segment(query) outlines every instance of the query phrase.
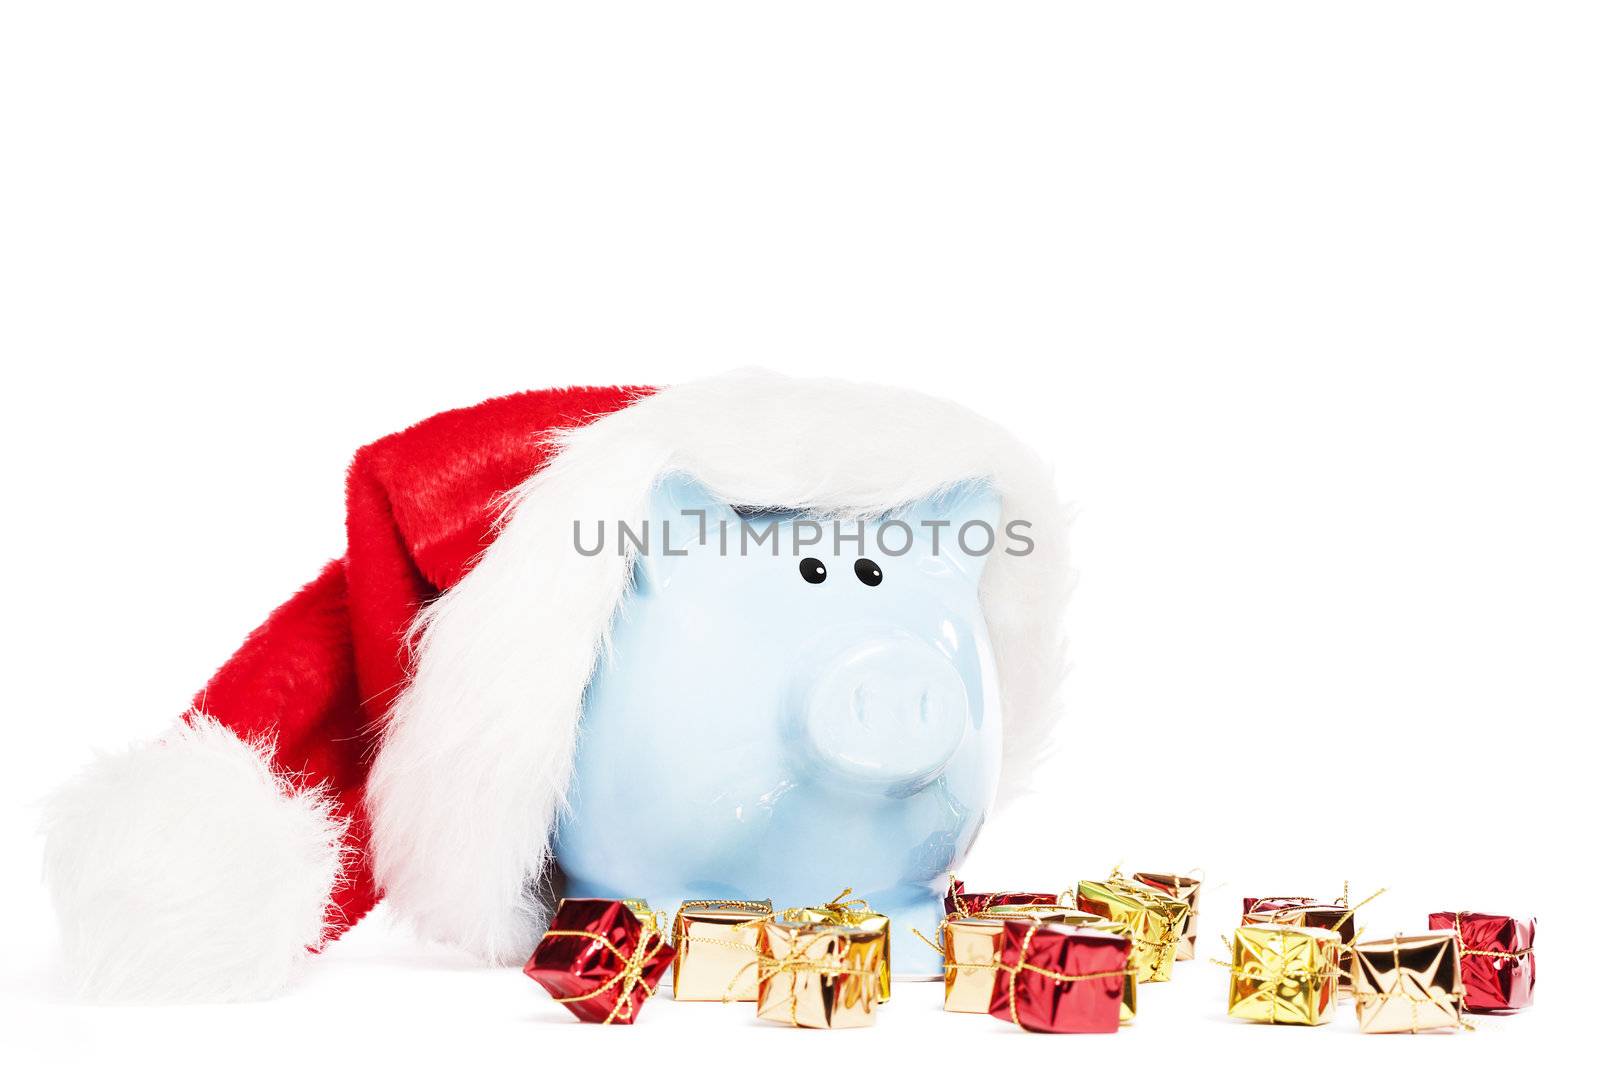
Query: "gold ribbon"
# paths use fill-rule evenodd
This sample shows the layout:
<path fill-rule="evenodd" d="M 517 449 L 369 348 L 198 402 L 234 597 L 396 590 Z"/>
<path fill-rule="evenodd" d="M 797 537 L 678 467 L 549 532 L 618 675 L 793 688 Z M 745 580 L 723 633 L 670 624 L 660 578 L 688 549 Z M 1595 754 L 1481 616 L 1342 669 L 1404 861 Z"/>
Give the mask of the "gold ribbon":
<path fill-rule="evenodd" d="M 821 910 L 838 911 L 843 912 L 864 911 L 869 909 L 868 901 L 863 898 L 849 898 L 849 894 L 854 892 L 853 887 L 845 887 L 829 902 L 821 906 Z"/>
<path fill-rule="evenodd" d="M 786 921 L 795 922 L 805 921 L 805 912 L 826 912 L 830 917 L 830 921 L 842 924 L 849 924 L 853 919 L 870 912 L 870 905 L 865 898 L 848 898 L 854 891 L 852 887 L 845 887 L 832 900 L 824 904 L 811 907 L 789 908 L 780 913 L 780 917 Z"/>
<path fill-rule="evenodd" d="M 1462 956 L 1478 956 L 1505 959 L 1518 960 L 1526 958 L 1532 954 L 1533 948 L 1528 948 L 1511 952 L 1504 952 L 1492 950 L 1462 948 Z"/>
<path fill-rule="evenodd" d="M 1334 903 L 1339 906 L 1348 907 L 1352 915 L 1357 911 L 1388 891 L 1386 886 L 1372 893 L 1354 906 L 1348 905 L 1349 889 L 1349 883 L 1347 879 L 1344 883 L 1344 890 L 1340 897 Z"/>
<path fill-rule="evenodd" d="M 958 880 L 952 872 L 949 876 L 948 891 L 955 909 L 955 913 L 962 918 L 970 917 L 962 897 L 964 895 L 956 890 L 956 884 Z"/>
<path fill-rule="evenodd" d="M 1507 952 L 1493 950 L 1470 948 L 1466 947 L 1464 936 L 1460 923 L 1462 912 L 1455 912 L 1453 922 L 1453 928 L 1459 943 L 1462 956 L 1477 956 L 1501 959 L 1520 960 L 1525 958 L 1532 954 L 1533 950 L 1531 946 L 1523 949 Z"/>
<path fill-rule="evenodd" d="M 667 944 L 666 940 L 660 931 L 666 922 L 664 913 L 658 913 L 656 930 L 644 929 L 632 953 L 625 953 L 603 935 L 587 930 L 547 930 L 544 937 L 577 937 L 590 940 L 601 945 L 623 962 L 623 967 L 600 986 L 586 993 L 569 997 L 552 998 L 559 1003 L 570 1003 L 591 999 L 604 993 L 620 982 L 622 987 L 618 993 L 616 1003 L 601 1025 L 608 1025 L 618 1018 L 631 1019 L 633 1014 L 632 993 L 643 984 L 645 999 L 653 996 L 657 990 L 644 981 L 643 970 Z"/>
<path fill-rule="evenodd" d="M 678 913 L 681 917 L 682 910 L 692 908 L 740 908 L 760 913 L 736 923 L 728 924 L 727 929 L 737 930 L 759 925 L 774 916 L 769 901 L 737 900 L 727 899 L 723 900 L 690 900 L 682 902 Z M 675 934 L 675 942 L 694 944 L 714 944 L 727 947 L 753 948 L 748 943 L 731 939 L 696 937 Z"/>
<path fill-rule="evenodd" d="M 945 954 L 945 949 L 942 944 L 937 944 L 931 940 L 915 927 L 911 927 L 911 932 L 922 941 L 941 956 Z M 940 937 L 941 943 L 943 940 L 943 933 L 948 924 L 947 922 L 941 922 L 940 926 L 936 928 L 936 932 Z M 947 965 L 947 969 L 951 965 Z"/>

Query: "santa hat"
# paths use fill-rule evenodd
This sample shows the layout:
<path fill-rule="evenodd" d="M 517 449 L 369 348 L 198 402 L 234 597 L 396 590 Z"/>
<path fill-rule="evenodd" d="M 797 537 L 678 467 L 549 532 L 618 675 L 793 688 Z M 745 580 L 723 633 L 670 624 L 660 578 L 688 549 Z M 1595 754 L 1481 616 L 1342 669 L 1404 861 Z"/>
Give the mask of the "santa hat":
<path fill-rule="evenodd" d="M 685 472 L 733 507 L 797 509 L 848 517 L 880 515 L 961 482 L 986 481 L 1002 500 L 1001 524 L 1025 518 L 1036 549 L 1026 556 L 993 555 L 979 590 L 995 653 L 1003 710 L 1002 791 L 1016 789 L 1038 756 L 1053 718 L 1063 662 L 1059 615 L 1068 584 L 1062 518 L 1048 469 L 1003 429 L 955 404 L 892 388 L 746 373 L 662 389 L 583 388 L 522 393 L 439 415 L 359 450 L 348 473 L 348 551 L 268 618 L 209 682 L 181 723 L 160 741 L 101 758 L 54 798 L 47 815 L 46 867 L 71 965 L 86 994 L 117 999 L 242 999 L 272 994 L 306 956 L 359 920 L 382 897 L 421 933 L 499 963 L 522 963 L 543 927 L 551 834 L 569 782 L 583 694 L 633 571 L 628 555 L 572 551 L 573 521 L 642 521 L 659 479 Z"/>

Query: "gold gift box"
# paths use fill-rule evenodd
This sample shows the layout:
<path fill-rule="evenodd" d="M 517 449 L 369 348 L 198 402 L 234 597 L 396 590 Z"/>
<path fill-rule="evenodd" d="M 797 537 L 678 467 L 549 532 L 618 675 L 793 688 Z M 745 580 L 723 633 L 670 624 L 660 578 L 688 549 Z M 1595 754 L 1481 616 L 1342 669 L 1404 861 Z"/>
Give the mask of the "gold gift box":
<path fill-rule="evenodd" d="M 1319 1025 L 1331 1020 L 1337 1005 L 1339 935 L 1323 929 L 1269 924 L 1243 925 L 1235 931 L 1232 942 L 1228 1015 L 1259 1022 Z"/>
<path fill-rule="evenodd" d="M 673 997 L 678 1001 L 750 1001 L 757 998 L 756 962 L 760 925 L 773 916 L 771 901 L 693 900 L 682 903 L 673 924 L 673 942 L 676 952 L 673 973 Z"/>
<path fill-rule="evenodd" d="M 621 902 L 630 909 L 639 920 L 644 931 L 652 933 L 656 932 L 665 919 L 664 913 L 657 913 L 651 910 L 647 901 L 637 898 L 626 898 Z"/>
<path fill-rule="evenodd" d="M 1462 1021 L 1464 987 L 1461 968 L 1460 945 L 1452 929 L 1427 934 L 1397 937 L 1390 940 L 1358 943 L 1352 947 L 1355 1005 L 1361 1031 L 1367 1033 L 1395 1033 L 1459 1027 Z"/>
<path fill-rule="evenodd" d="M 1000 960 L 1004 929 L 1004 918 L 951 918 L 943 929 L 945 1005 L 945 1011 L 988 1014 Z"/>
<path fill-rule="evenodd" d="M 758 974 L 757 1017 L 807 1028 L 838 1029 L 870 1025 L 875 1019 L 887 932 L 832 924 L 792 922 L 774 918 L 759 925 L 758 962 L 751 970 Z"/>
<path fill-rule="evenodd" d="M 944 925 L 945 1011 L 988 1014 L 1000 965 L 1005 921 L 1021 919 L 1061 923 L 1127 936 L 1127 926 L 1100 916 L 1055 905 L 996 905 L 967 918 L 952 918 Z M 1137 1012 L 1137 982 L 1131 973 L 1125 981 L 1120 1017 L 1122 1023 L 1132 1022 Z"/>
<path fill-rule="evenodd" d="M 851 926 L 870 931 L 881 931 L 884 935 L 879 992 L 879 1002 L 889 1001 L 892 992 L 891 951 L 892 941 L 890 920 L 887 916 L 871 910 L 869 904 L 863 899 L 845 899 L 854 890 L 847 888 L 829 903 L 810 907 L 785 909 L 781 916 L 784 920 L 793 922 Z"/>
<path fill-rule="evenodd" d="M 1081 881 L 1077 887 L 1077 906 L 1079 911 L 1086 912 L 1123 924 L 1125 935 L 1134 943 L 1129 963 L 1139 982 L 1170 980 L 1179 938 L 1189 911 L 1188 905 L 1145 887 L 1117 878 L 1101 881 Z"/>
<path fill-rule="evenodd" d="M 1136 872 L 1132 877 L 1135 882 L 1145 885 L 1186 904 L 1190 909 L 1180 932 L 1180 938 L 1175 954 L 1176 961 L 1195 959 L 1198 928 L 1198 903 L 1201 880 L 1192 876 L 1166 873 Z"/>
<path fill-rule="evenodd" d="M 1348 989 L 1352 982 L 1352 965 L 1349 955 L 1349 945 L 1354 939 L 1354 909 L 1344 904 L 1307 903 L 1288 906 L 1269 911 L 1253 911 L 1244 913 L 1240 921 L 1245 925 L 1271 924 L 1323 929 L 1337 934 L 1342 940 L 1338 963 L 1341 985 Z"/>

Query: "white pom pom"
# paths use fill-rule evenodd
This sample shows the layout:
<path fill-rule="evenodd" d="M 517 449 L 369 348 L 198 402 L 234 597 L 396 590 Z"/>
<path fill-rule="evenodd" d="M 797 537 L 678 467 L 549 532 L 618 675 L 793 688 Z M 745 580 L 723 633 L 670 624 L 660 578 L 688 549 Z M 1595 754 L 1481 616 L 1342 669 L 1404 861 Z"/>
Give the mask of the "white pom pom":
<path fill-rule="evenodd" d="M 60 918 L 67 959 L 85 996 L 113 1000 L 240 1000 L 267 997 L 284 987 L 311 947 L 321 943 L 327 905 L 340 871 L 344 825 L 321 792 L 298 788 L 271 770 L 267 748 L 246 742 L 213 719 L 197 716 L 168 736 L 125 753 L 102 757 L 50 800 L 46 820 L 46 874 Z"/>

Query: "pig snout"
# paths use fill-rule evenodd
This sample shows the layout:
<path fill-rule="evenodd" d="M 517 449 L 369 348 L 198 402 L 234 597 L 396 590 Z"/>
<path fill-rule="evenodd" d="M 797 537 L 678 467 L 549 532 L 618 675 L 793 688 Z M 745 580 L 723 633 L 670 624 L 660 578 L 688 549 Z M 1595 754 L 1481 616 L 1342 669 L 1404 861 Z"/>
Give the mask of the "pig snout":
<path fill-rule="evenodd" d="M 790 689 L 789 732 L 796 744 L 792 750 L 810 773 L 839 785 L 879 795 L 904 796 L 924 788 L 940 775 L 965 738 L 969 716 L 967 693 L 959 672 L 946 656 L 930 643 L 896 629 L 843 633 L 807 648 Z"/>

